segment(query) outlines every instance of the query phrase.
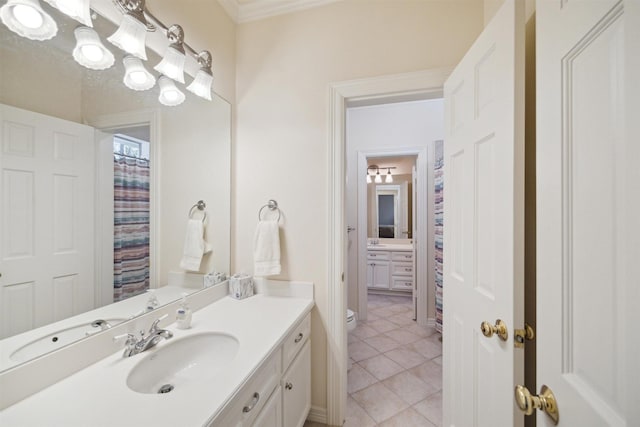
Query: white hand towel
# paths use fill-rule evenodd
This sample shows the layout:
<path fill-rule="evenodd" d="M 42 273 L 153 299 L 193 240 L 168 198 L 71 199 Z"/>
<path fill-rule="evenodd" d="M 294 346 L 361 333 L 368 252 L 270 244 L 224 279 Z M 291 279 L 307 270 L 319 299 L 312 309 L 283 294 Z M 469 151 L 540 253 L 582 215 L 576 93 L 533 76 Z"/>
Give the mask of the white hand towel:
<path fill-rule="evenodd" d="M 184 242 L 183 255 L 182 259 L 180 263 L 180 267 L 188 271 L 199 271 L 203 255 L 211 250 L 209 245 L 203 240 L 204 230 L 204 226 L 201 219 L 189 219 L 187 226 L 185 238 Z"/>
<path fill-rule="evenodd" d="M 280 257 L 279 225 L 276 220 L 269 220 L 267 221 L 259 221 L 256 230 L 254 240 L 254 276 L 268 276 L 280 274 L 281 268 Z"/>

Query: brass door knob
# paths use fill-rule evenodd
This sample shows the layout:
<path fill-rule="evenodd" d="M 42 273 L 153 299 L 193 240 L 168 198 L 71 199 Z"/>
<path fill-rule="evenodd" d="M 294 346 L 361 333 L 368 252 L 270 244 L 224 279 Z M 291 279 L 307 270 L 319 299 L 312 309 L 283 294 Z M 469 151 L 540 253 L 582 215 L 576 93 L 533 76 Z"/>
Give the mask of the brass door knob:
<path fill-rule="evenodd" d="M 541 386 L 540 394 L 536 396 L 531 395 L 531 394 L 527 388 L 521 385 L 517 385 L 515 388 L 515 397 L 516 403 L 520 410 L 524 412 L 526 415 L 530 415 L 537 409 L 544 411 L 553 421 L 556 426 L 559 421 L 559 413 L 556 399 L 552 391 L 545 385 Z"/>
<path fill-rule="evenodd" d="M 481 324 L 481 330 L 484 336 L 491 338 L 493 334 L 497 334 L 502 341 L 507 341 L 508 337 L 508 333 L 506 323 L 500 319 L 497 319 L 494 326 L 489 323 L 490 322 L 484 321 Z"/>

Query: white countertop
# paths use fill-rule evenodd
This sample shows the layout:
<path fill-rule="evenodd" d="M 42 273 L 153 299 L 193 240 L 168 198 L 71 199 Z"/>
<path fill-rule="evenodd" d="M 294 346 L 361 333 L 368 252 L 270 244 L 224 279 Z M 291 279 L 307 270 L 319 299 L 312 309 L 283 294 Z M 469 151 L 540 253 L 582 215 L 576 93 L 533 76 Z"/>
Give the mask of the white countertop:
<path fill-rule="evenodd" d="M 395 244 L 379 243 L 381 244 L 371 245 L 371 244 L 367 246 L 367 250 L 382 251 L 413 251 L 413 244 Z"/>
<path fill-rule="evenodd" d="M 227 296 L 194 313 L 191 330 L 177 330 L 173 324 L 168 327 L 174 334 L 173 340 L 193 334 L 209 331 L 223 332 L 235 336 L 240 344 L 237 355 L 213 382 L 195 382 L 166 394 L 144 394 L 131 391 L 126 384 L 126 378 L 131 369 L 147 355 L 161 348 L 168 341 L 164 341 L 146 352 L 124 359 L 121 350 L 0 412 L 0 423 L 3 427 L 24 426 L 120 426 L 201 426 L 219 412 L 257 367 L 280 344 L 287 334 L 313 307 L 313 300 L 309 298 L 269 296 L 259 294 L 240 301 Z"/>

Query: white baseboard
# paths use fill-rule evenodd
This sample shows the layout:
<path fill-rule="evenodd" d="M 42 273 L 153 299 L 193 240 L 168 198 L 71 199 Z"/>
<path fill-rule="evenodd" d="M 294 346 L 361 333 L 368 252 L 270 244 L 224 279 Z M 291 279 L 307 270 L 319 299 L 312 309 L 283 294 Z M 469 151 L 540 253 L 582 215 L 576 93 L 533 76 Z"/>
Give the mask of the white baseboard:
<path fill-rule="evenodd" d="M 307 417 L 307 420 L 313 422 L 324 424 L 328 423 L 327 422 L 327 412 L 326 408 L 323 408 L 315 406 L 311 406 L 311 408 Z"/>
<path fill-rule="evenodd" d="M 427 321 L 427 326 L 435 328 L 436 322 L 435 318 L 428 318 Z"/>

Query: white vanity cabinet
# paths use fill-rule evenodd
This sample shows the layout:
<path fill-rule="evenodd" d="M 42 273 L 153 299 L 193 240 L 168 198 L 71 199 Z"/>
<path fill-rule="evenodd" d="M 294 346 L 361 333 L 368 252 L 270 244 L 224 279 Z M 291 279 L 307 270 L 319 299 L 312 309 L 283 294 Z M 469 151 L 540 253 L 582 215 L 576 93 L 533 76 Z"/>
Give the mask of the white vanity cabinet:
<path fill-rule="evenodd" d="M 414 277 L 413 254 L 412 250 L 373 250 L 369 249 L 367 252 L 367 288 L 375 292 L 386 293 L 401 293 L 405 294 L 412 291 L 414 286 Z"/>
<path fill-rule="evenodd" d="M 311 375 L 310 328 L 310 313 L 294 327 L 282 343 L 255 371 L 245 384 L 215 419 L 210 423 L 208 427 L 243 427 L 247 426 L 264 427 L 301 427 L 306 419 L 311 406 Z"/>
<path fill-rule="evenodd" d="M 367 256 L 367 287 L 370 288 L 389 289 L 390 267 L 390 261 L 389 252 L 381 251 L 368 251 Z"/>

